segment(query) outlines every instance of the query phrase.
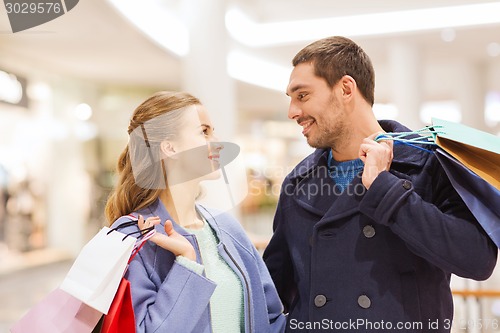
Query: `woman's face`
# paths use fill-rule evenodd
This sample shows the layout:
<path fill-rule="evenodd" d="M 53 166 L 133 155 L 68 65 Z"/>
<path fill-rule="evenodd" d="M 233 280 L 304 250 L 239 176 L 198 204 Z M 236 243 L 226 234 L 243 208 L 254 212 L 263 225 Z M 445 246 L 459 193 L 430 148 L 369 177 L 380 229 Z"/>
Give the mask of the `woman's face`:
<path fill-rule="evenodd" d="M 177 136 L 173 140 L 169 141 L 172 151 L 169 157 L 172 163 L 167 168 L 167 175 L 174 176 L 176 183 L 197 179 L 201 180 L 216 179 L 220 176 L 220 162 L 219 164 L 220 150 L 224 147 L 215 141 L 218 139 L 214 136 L 214 129 L 204 105 L 194 105 L 187 108 Z M 169 185 L 176 185 L 171 183 Z"/>

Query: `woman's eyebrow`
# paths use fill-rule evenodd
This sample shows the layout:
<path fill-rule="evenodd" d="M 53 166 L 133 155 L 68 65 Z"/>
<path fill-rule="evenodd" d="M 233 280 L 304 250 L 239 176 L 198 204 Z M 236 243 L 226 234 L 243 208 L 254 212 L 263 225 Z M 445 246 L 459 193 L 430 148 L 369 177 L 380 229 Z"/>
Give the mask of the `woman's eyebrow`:
<path fill-rule="evenodd" d="M 210 126 L 211 125 L 205 124 L 201 124 L 200 127 L 208 127 L 206 128 L 210 129 L 214 130 L 215 129 Z"/>

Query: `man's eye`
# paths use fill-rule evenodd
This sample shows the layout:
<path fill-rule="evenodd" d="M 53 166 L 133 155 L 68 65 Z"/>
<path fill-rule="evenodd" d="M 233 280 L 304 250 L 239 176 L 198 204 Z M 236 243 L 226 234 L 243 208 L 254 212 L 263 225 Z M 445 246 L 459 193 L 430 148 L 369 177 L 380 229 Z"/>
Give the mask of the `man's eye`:
<path fill-rule="evenodd" d="M 301 100 L 307 95 L 305 93 L 301 93 L 297 95 L 297 97 L 300 101 Z"/>

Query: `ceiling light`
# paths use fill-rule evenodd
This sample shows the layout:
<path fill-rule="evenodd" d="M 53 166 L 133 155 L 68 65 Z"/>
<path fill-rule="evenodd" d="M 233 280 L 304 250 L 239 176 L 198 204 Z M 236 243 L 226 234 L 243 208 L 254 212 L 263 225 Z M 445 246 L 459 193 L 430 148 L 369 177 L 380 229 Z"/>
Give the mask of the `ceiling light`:
<path fill-rule="evenodd" d="M 334 35 L 352 36 L 367 36 L 458 27 L 500 23 L 500 2 L 409 10 L 327 18 L 268 23 L 258 23 L 252 20 L 238 8 L 231 8 L 226 14 L 226 27 L 233 38 L 243 44 L 254 47 L 259 47 L 282 44 L 286 44 L 314 40 Z"/>
<path fill-rule="evenodd" d="M 227 61 L 227 69 L 230 76 L 235 79 L 252 84 L 267 88 L 284 92 L 287 86 L 291 69 L 264 60 L 260 58 L 253 57 L 238 51 L 232 51 L 228 54 Z"/>
<path fill-rule="evenodd" d="M 92 109 L 89 105 L 85 103 L 81 103 L 76 106 L 73 111 L 77 119 L 85 121 L 90 119 L 92 115 Z"/>
<path fill-rule="evenodd" d="M 0 101 L 5 101 L 9 103 L 16 104 L 20 102 L 23 96 L 23 87 L 21 83 L 14 74 L 11 74 L 0 70 Z"/>
<path fill-rule="evenodd" d="M 27 91 L 27 95 L 30 99 L 43 101 L 50 100 L 52 96 L 52 89 L 47 83 L 39 81 L 35 81 L 28 84 Z"/>
<path fill-rule="evenodd" d="M 185 25 L 172 11 L 168 10 L 167 6 L 161 5 L 156 1 L 150 0 L 108 0 L 116 9 L 136 26 L 140 30 L 160 46 L 179 56 L 184 56 L 188 54 L 189 50 L 189 34 Z"/>

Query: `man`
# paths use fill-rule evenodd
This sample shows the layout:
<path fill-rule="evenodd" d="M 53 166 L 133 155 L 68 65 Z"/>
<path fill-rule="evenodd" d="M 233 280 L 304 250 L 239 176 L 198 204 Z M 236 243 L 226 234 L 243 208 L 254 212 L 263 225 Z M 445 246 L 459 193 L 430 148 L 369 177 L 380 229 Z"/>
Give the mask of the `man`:
<path fill-rule="evenodd" d="M 284 180 L 274 222 L 274 236 L 263 255 L 288 314 L 287 332 L 307 331 L 398 332 L 449 332 L 452 326 L 453 306 L 449 284 L 452 273 L 462 277 L 483 280 L 490 276 L 496 263 L 497 249 L 479 225 L 451 185 L 434 154 L 405 145 L 394 145 L 389 141 L 374 141 L 376 135 L 385 132 L 409 132 L 407 128 L 394 121 L 377 121 L 372 110 L 374 99 L 374 72 L 370 59 L 356 43 L 344 37 L 330 37 L 315 42 L 304 48 L 295 56 L 287 92 L 291 99 L 287 116 L 300 125 L 309 145 L 317 149 L 300 163 Z"/>

